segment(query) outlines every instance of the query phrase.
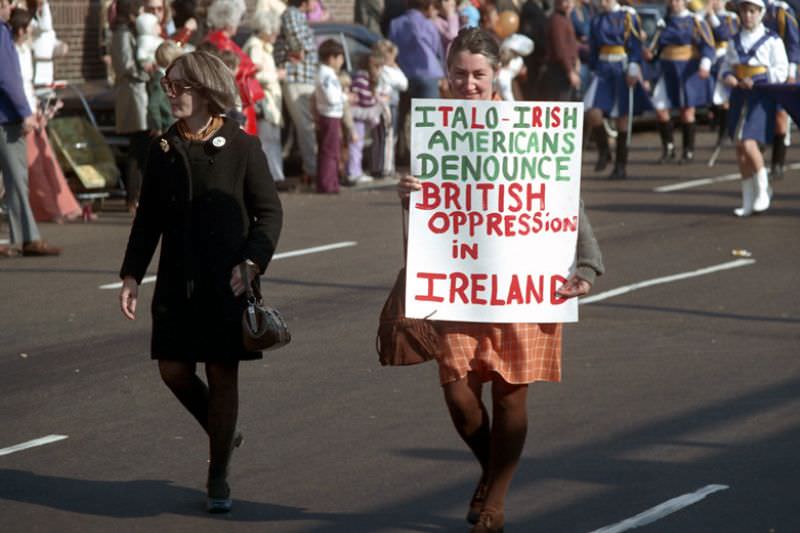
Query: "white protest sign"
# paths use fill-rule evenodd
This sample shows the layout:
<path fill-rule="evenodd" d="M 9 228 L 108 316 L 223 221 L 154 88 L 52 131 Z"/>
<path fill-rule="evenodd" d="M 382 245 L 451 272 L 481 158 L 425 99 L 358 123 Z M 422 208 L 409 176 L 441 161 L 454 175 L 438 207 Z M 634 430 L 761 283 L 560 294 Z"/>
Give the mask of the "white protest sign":
<path fill-rule="evenodd" d="M 570 102 L 527 102 L 414 99 L 412 105 L 411 173 L 422 181 L 422 190 L 413 192 L 410 199 L 409 240 L 407 262 L 406 315 L 413 318 L 494 323 L 529 322 L 541 323 L 578 321 L 577 299 L 560 299 L 554 291 L 574 272 L 579 216 L 583 104 Z"/>

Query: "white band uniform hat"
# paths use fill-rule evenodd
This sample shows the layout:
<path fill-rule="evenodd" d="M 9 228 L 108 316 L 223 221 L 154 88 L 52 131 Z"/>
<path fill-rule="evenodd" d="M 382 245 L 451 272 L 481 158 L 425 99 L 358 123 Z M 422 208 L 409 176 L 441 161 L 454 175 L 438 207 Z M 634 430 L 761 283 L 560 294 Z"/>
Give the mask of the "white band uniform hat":
<path fill-rule="evenodd" d="M 765 4 L 763 0 L 737 0 L 737 6 L 738 6 L 742 4 L 750 4 L 754 5 L 758 7 L 763 11 L 764 11 L 766 7 Z"/>

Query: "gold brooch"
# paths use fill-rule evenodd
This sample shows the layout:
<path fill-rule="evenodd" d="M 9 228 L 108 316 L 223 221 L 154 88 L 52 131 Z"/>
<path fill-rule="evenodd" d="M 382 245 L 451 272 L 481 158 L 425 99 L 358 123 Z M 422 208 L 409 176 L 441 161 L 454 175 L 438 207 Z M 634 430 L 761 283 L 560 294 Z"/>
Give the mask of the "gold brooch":
<path fill-rule="evenodd" d="M 160 147 L 163 152 L 166 153 L 170 150 L 170 146 L 167 140 L 163 138 L 160 141 Z"/>

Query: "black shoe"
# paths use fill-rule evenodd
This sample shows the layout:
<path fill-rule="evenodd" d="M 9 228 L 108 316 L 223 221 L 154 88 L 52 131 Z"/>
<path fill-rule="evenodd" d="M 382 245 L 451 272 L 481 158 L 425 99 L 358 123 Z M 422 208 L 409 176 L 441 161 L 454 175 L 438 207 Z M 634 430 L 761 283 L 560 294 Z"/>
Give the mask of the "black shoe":
<path fill-rule="evenodd" d="M 207 512 L 214 514 L 220 514 L 230 512 L 232 508 L 232 500 L 230 496 L 230 488 L 226 480 L 224 479 L 209 479 L 208 485 Z"/>
<path fill-rule="evenodd" d="M 609 180 L 625 180 L 627 177 L 625 167 L 621 165 L 615 165 L 611 173 L 608 177 Z"/>
<path fill-rule="evenodd" d="M 600 172 L 604 170 L 611 161 L 611 155 L 607 135 L 604 128 L 602 126 L 594 127 L 593 136 L 598 149 L 598 158 L 594 168 L 595 172 Z"/>
<path fill-rule="evenodd" d="M 683 157 L 681 161 L 682 164 L 689 164 L 694 158 L 695 135 L 696 129 L 696 123 L 692 122 L 682 124 Z"/>
<path fill-rule="evenodd" d="M 770 179 L 774 181 L 783 179 L 786 154 L 785 135 L 775 134 L 773 140 Z"/>
<path fill-rule="evenodd" d="M 611 155 L 609 151 L 608 151 L 598 153 L 598 158 L 594 169 L 596 172 L 600 172 L 604 170 L 612 160 Z"/>
<path fill-rule="evenodd" d="M 674 162 L 676 158 L 676 153 L 674 145 L 670 144 L 662 147 L 662 152 L 661 156 L 658 161 L 659 164 L 665 164 Z"/>
<path fill-rule="evenodd" d="M 673 132 L 673 126 L 671 121 L 658 123 L 659 132 L 662 146 L 662 154 L 657 163 L 662 164 L 675 161 L 676 155 Z"/>

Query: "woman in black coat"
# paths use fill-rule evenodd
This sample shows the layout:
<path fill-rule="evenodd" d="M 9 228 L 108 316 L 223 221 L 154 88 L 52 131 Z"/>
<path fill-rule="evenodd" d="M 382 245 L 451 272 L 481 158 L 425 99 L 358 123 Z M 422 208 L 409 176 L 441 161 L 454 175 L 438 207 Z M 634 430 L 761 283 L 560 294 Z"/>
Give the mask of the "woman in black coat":
<path fill-rule="evenodd" d="M 161 249 L 156 286 L 152 304 L 153 327 L 151 353 L 159 362 L 160 375 L 175 395 L 205 429 L 209 437 L 208 508 L 210 512 L 227 512 L 232 508 L 227 473 L 231 450 L 242 441 L 236 430 L 238 402 L 238 361 L 261 358 L 260 352 L 247 352 L 242 345 L 241 318 L 246 305 L 246 282 L 240 275 L 240 265 L 244 264 L 251 281 L 264 272 L 276 248 L 282 221 L 281 205 L 258 139 L 242 132 L 236 123 L 222 116 L 223 110 L 234 107 L 236 91 L 232 75 L 218 58 L 202 51 L 183 55 L 170 66 L 162 82 L 177 123 L 152 143 L 140 200 L 120 274 L 123 281 L 120 300 L 123 315 L 132 320 L 135 316 L 138 288 L 160 239 Z M 196 362 L 205 362 L 208 386 L 196 375 Z"/>

